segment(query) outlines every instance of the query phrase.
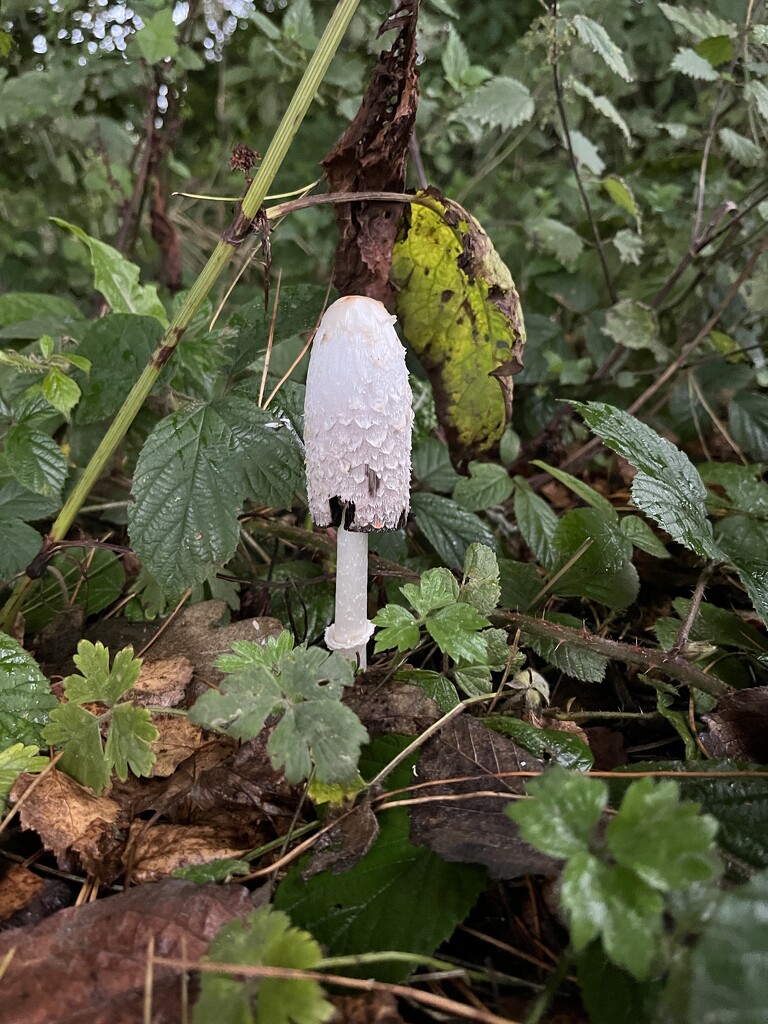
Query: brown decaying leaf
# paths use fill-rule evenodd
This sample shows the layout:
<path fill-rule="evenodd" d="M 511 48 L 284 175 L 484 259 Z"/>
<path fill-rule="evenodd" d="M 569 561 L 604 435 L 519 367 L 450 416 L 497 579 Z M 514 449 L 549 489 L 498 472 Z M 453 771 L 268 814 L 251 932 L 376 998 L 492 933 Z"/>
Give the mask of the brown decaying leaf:
<path fill-rule="evenodd" d="M 126 694 L 124 699 L 134 701 L 142 706 L 175 707 L 183 701 L 186 689 L 192 678 L 195 665 L 184 655 L 176 655 L 171 657 L 157 660 L 149 660 L 142 664 L 141 674 L 135 686 Z"/>
<path fill-rule="evenodd" d="M 393 733 L 415 736 L 442 717 L 438 707 L 419 687 L 382 681 L 372 681 L 357 684 L 344 695 L 344 703 L 354 711 L 372 736 Z M 368 678 L 374 673 L 369 671 Z"/>
<path fill-rule="evenodd" d="M 768 764 L 768 686 L 743 689 L 730 693 L 720 699 L 716 711 L 703 717 L 709 730 L 701 734 L 701 740 L 708 754 L 713 757 L 747 761 L 758 764 Z"/>
<path fill-rule="evenodd" d="M 106 796 L 98 797 L 62 772 L 52 769 L 41 779 L 21 808 L 19 815 L 23 829 L 34 829 L 40 837 L 45 847 L 54 854 L 61 870 L 71 871 L 83 868 L 103 881 L 111 882 L 119 870 L 119 856 L 124 843 L 124 836 L 121 831 L 127 824 L 118 803 Z M 16 782 L 10 796 L 12 803 L 18 800 L 37 776 L 23 773 Z"/>
<path fill-rule="evenodd" d="M 535 850 L 521 839 L 516 826 L 504 812 L 506 801 L 495 797 L 478 797 L 451 801 L 432 801 L 411 806 L 411 836 L 414 843 L 427 845 L 447 861 L 484 864 L 494 878 L 512 878 L 528 874 L 557 872 L 556 862 Z M 416 768 L 417 776 L 414 783 L 470 776 L 469 782 L 451 783 L 415 791 L 411 796 L 461 795 L 480 791 L 508 794 L 511 799 L 524 793 L 523 780 L 512 778 L 497 779 L 494 774 L 506 771 L 542 771 L 544 764 L 517 746 L 513 741 L 490 730 L 478 720 L 465 716 L 450 722 L 426 743 Z"/>
<path fill-rule="evenodd" d="M 41 877 L 21 865 L 10 863 L 0 879 L 0 922 L 3 922 L 24 908 L 43 891 L 45 883 Z"/>
<path fill-rule="evenodd" d="M 373 992 L 362 995 L 346 996 L 331 996 L 331 1001 L 334 1007 L 334 1013 L 330 1020 L 329 1024 L 403 1024 L 403 1019 L 400 1015 L 395 997 L 390 992 Z"/>
<path fill-rule="evenodd" d="M 370 795 L 365 795 L 353 809 L 341 809 L 337 823 L 329 831 L 321 834 L 313 848 L 313 856 L 309 866 L 301 876 L 306 879 L 326 870 L 334 874 L 345 873 L 367 854 L 379 834 L 378 820 L 371 807 Z"/>
<path fill-rule="evenodd" d="M 0 961 L 11 949 L 15 951 L 2 981 L 2 1008 L 0 1016 L 4 1024 L 135 1024 L 142 1019 L 148 944 L 153 937 L 156 956 L 197 958 L 202 956 L 212 938 L 227 921 L 245 916 L 255 906 L 250 893 L 241 886 L 200 886 L 180 880 L 167 880 L 159 883 L 144 885 L 108 899 L 63 910 L 39 924 L 0 935 Z M 178 1024 L 180 1018 L 181 980 L 178 972 L 156 966 L 153 971 L 152 1024 Z M 260 904 L 266 895 L 255 894 Z"/>
<path fill-rule="evenodd" d="M 151 771 L 151 776 L 164 778 L 173 774 L 176 768 L 199 748 L 203 742 L 203 734 L 201 728 L 193 724 L 185 717 L 170 717 L 163 715 L 154 715 L 152 720 L 159 733 L 158 739 L 153 742 L 151 746 L 156 755 L 156 759 Z"/>
<path fill-rule="evenodd" d="M 408 149 L 418 102 L 418 78 L 416 73 L 418 0 L 399 0 L 392 16 L 382 25 L 380 33 L 397 27 L 397 35 L 390 48 L 381 54 L 358 112 L 340 141 L 323 160 L 330 192 L 390 191 L 403 192 Z M 394 297 L 389 277 L 392 250 L 401 214 L 399 204 L 376 202 L 337 203 L 335 213 L 339 234 L 334 271 L 334 284 L 342 295 L 366 295 L 379 300 L 391 308 Z"/>
<path fill-rule="evenodd" d="M 171 875 L 178 868 L 202 864 L 221 858 L 239 857 L 255 846 L 242 831 L 235 828 L 224 830 L 218 827 L 205 826 L 151 825 L 138 818 L 132 823 L 124 857 L 126 865 L 130 867 L 130 879 L 132 883 L 154 882 Z"/>

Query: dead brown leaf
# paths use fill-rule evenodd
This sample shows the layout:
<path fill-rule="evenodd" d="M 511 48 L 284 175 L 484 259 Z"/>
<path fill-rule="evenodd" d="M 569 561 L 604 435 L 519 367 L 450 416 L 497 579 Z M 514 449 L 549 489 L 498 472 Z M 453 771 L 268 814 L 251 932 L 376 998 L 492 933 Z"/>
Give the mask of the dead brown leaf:
<path fill-rule="evenodd" d="M 335 875 L 348 871 L 369 851 L 379 834 L 379 822 L 371 807 L 370 795 L 363 796 L 354 808 L 340 811 L 338 820 L 334 826 L 319 836 L 314 846 L 312 859 L 307 869 L 303 872 L 302 877 L 307 878 L 326 870 Z"/>
<path fill-rule="evenodd" d="M 330 1024 L 403 1024 L 403 1019 L 399 1013 L 397 1001 L 390 992 L 373 992 L 362 995 L 346 996 L 332 996 L 331 1001 L 334 1007 L 334 1013 L 330 1020 Z"/>
<path fill-rule="evenodd" d="M 154 937 L 156 956 L 197 958 L 202 956 L 212 938 L 227 921 L 245 916 L 254 906 L 250 893 L 241 886 L 199 886 L 180 880 L 170 880 L 146 885 L 96 902 L 63 910 L 39 924 L 0 935 L 0 960 L 13 949 L 13 956 L 2 981 L 2 1024 L 135 1024 L 142 1019 L 148 943 Z M 153 971 L 152 1024 L 177 1024 L 180 1019 L 181 980 L 178 972 L 156 966 Z"/>
<path fill-rule="evenodd" d="M 143 663 L 140 675 L 136 685 L 127 693 L 125 699 L 134 701 L 143 706 L 175 707 L 183 701 L 187 686 L 192 678 L 194 670 L 193 663 L 182 654 L 170 657 Z"/>
<path fill-rule="evenodd" d="M 437 706 L 420 687 L 373 680 L 355 685 L 344 695 L 344 703 L 356 713 L 371 736 L 392 733 L 407 735 L 417 735 L 440 718 L 441 714 Z M 369 679 L 373 673 L 368 672 Z"/>
<path fill-rule="evenodd" d="M 83 868 L 105 882 L 113 881 L 119 868 L 119 856 L 125 841 L 125 835 L 121 830 L 127 823 L 121 813 L 118 803 L 106 796 L 98 797 L 62 772 L 53 769 L 41 779 L 21 808 L 19 815 L 23 829 L 33 829 L 39 836 L 44 846 L 54 854 L 61 870 L 72 871 Z M 11 802 L 16 802 L 37 777 L 25 773 L 16 781 L 10 796 Z"/>
<path fill-rule="evenodd" d="M 713 757 L 747 761 L 758 764 L 768 764 L 768 686 L 748 688 L 729 693 L 720 699 L 716 711 L 703 717 L 708 726 L 708 731 L 701 734 L 701 740 L 708 754 Z"/>
<path fill-rule="evenodd" d="M 510 740 L 490 730 L 478 720 L 464 716 L 450 722 L 426 743 L 417 765 L 415 783 L 470 776 L 470 781 L 446 784 L 415 791 L 413 797 L 449 795 L 453 800 L 428 802 L 411 807 L 411 835 L 414 842 L 428 846 L 446 860 L 484 864 L 494 878 L 512 878 L 528 874 L 555 872 L 556 862 L 540 853 L 520 838 L 517 827 L 504 812 L 506 801 L 497 797 L 454 798 L 479 791 L 508 795 L 510 800 L 525 793 L 522 779 L 496 777 L 497 773 L 508 771 L 542 771 L 545 765 Z"/>
<path fill-rule="evenodd" d="M 403 192 L 408 149 L 418 103 L 418 77 L 416 72 L 418 0 L 399 0 L 392 15 L 382 26 L 380 33 L 397 27 L 397 35 L 389 49 L 381 54 L 358 112 L 340 141 L 322 162 L 327 173 L 329 190 L 334 192 L 386 191 Z M 341 295 L 368 295 L 391 307 L 394 297 L 389 278 L 392 251 L 402 210 L 398 203 L 366 202 L 336 204 L 335 213 L 339 234 L 334 271 L 334 282 Z"/>
<path fill-rule="evenodd" d="M 0 921 L 5 921 L 13 915 L 24 908 L 43 891 L 45 883 L 42 878 L 21 865 L 11 863 L 0 880 Z"/>
<path fill-rule="evenodd" d="M 186 717 L 154 715 L 153 722 L 159 733 L 158 739 L 152 743 L 152 748 L 156 755 L 156 762 L 152 767 L 151 776 L 164 778 L 170 776 L 180 764 L 192 755 L 203 744 L 203 734 L 201 728 L 190 722 Z"/>
<path fill-rule="evenodd" d="M 155 882 L 170 876 L 178 868 L 207 863 L 213 860 L 240 856 L 254 847 L 241 830 L 232 829 L 227 832 L 218 827 L 202 826 L 185 826 L 162 824 L 152 825 L 140 819 L 132 823 L 125 853 L 125 863 L 129 867 L 131 883 Z"/>

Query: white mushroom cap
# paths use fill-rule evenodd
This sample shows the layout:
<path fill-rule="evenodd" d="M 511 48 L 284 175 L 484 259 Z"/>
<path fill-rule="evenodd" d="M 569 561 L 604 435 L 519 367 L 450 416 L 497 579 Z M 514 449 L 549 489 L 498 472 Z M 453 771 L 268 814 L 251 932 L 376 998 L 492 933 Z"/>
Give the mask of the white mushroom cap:
<path fill-rule="evenodd" d="M 339 525 L 343 513 L 346 528 L 353 531 L 396 529 L 404 524 L 409 506 L 411 465 L 412 401 L 404 350 L 392 325 L 396 320 L 377 299 L 348 295 L 337 300 L 326 310 L 314 339 L 307 376 L 305 403 L 305 440 L 308 499 L 312 518 L 318 526 Z"/>

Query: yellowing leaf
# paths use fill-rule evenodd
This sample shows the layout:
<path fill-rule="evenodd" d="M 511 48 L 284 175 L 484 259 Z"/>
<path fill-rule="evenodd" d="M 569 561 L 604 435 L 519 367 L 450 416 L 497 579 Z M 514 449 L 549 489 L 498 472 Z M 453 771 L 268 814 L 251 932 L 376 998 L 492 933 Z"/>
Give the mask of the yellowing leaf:
<path fill-rule="evenodd" d="M 518 294 L 509 271 L 478 222 L 460 206 L 430 191 L 419 196 L 431 198 L 429 207 L 416 203 L 405 212 L 393 253 L 391 277 L 398 291 L 397 313 L 406 340 L 422 362 L 432 381 L 439 418 L 448 438 L 453 458 L 462 460 L 496 448 L 511 411 L 512 375 L 521 369 L 525 331 Z"/>

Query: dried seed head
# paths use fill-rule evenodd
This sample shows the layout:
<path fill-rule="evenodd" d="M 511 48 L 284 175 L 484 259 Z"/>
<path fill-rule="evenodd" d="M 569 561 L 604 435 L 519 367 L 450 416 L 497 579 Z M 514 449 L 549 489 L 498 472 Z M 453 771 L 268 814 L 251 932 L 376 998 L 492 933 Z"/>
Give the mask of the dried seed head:
<path fill-rule="evenodd" d="M 325 312 L 313 343 L 307 377 L 305 404 L 305 440 L 309 509 L 317 526 L 338 525 L 342 520 L 349 531 L 367 531 L 398 528 L 404 524 L 409 506 L 411 464 L 412 398 L 405 361 L 405 351 L 392 326 L 395 320 L 379 301 L 366 297 L 348 296 L 338 300 Z"/>

